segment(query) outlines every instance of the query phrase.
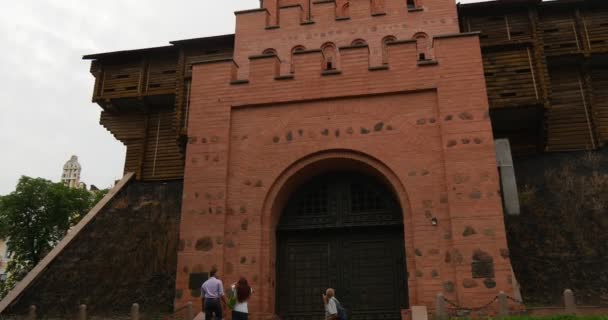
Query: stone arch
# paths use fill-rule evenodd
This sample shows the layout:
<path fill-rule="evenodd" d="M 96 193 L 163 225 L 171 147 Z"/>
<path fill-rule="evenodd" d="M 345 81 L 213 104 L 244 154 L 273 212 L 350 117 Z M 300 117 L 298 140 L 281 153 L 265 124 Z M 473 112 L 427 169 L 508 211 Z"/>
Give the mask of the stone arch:
<path fill-rule="evenodd" d="M 385 37 L 382 40 L 382 60 L 383 64 L 387 65 L 389 63 L 388 44 L 397 40 L 396 36 L 390 35 Z"/>
<path fill-rule="evenodd" d="M 272 48 L 268 48 L 264 50 L 263 50 L 262 54 L 267 55 L 268 55 L 272 54 L 277 55 L 277 53 L 276 49 Z"/>
<path fill-rule="evenodd" d="M 270 186 L 263 202 L 261 216 L 261 237 L 263 245 L 260 250 L 262 274 L 270 274 L 269 281 L 272 285 L 272 290 L 265 293 L 267 297 L 262 297 L 262 301 L 268 301 L 267 310 L 274 310 L 274 293 L 276 277 L 275 267 L 276 259 L 275 255 L 277 247 L 275 233 L 283 210 L 289 199 L 291 194 L 311 176 L 318 175 L 330 172 L 338 168 L 360 172 L 376 178 L 387 186 L 394 194 L 402 209 L 406 252 L 414 252 L 413 237 L 413 223 L 412 208 L 404 185 L 395 172 L 381 161 L 369 155 L 353 150 L 336 149 L 323 151 L 311 154 L 300 159 L 288 166 L 276 179 Z M 406 255 L 406 265 L 409 272 L 416 270 L 413 255 Z M 409 299 L 410 303 L 417 300 L 417 290 L 409 290 Z M 416 288 L 416 277 L 410 277 L 407 281 L 409 289 Z"/>
<path fill-rule="evenodd" d="M 429 38 L 427 34 L 423 32 L 419 32 L 415 34 L 414 33 L 413 39 L 416 40 L 416 41 L 418 60 L 427 60 L 431 58 L 430 51 L 430 47 L 428 38 Z"/>
<path fill-rule="evenodd" d="M 334 70 L 339 69 L 339 55 L 337 47 L 334 43 L 329 42 L 322 45 L 321 48 L 323 56 L 323 63 L 322 70 Z"/>
<path fill-rule="evenodd" d="M 359 39 L 361 38 L 357 39 L 356 39 L 351 42 L 351 46 L 362 46 L 367 45 L 367 42 L 363 39 Z"/>
<path fill-rule="evenodd" d="M 306 49 L 306 47 L 302 45 L 297 45 L 299 46 L 295 46 L 292 50 L 292 52 L 298 52 L 305 51 Z"/>

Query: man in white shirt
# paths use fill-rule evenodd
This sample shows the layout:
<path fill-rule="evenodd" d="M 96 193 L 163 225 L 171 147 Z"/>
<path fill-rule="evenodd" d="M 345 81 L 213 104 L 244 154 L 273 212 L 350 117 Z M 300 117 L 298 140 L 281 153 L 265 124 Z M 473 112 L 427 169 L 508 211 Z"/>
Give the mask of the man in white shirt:
<path fill-rule="evenodd" d="M 328 320 L 334 320 L 338 319 L 338 308 L 337 308 L 335 296 L 335 292 L 333 288 L 328 288 L 323 296 L 323 299 L 325 307 L 325 319 Z"/>
<path fill-rule="evenodd" d="M 213 268 L 210 272 L 210 278 L 202 284 L 201 291 L 203 310 L 205 314 L 205 319 L 213 319 L 213 315 L 215 315 L 215 319 L 219 320 L 223 319 L 222 316 L 222 308 L 221 301 L 223 301 L 225 306 L 227 305 L 225 299 L 223 285 L 222 281 L 217 278 L 217 269 Z"/>

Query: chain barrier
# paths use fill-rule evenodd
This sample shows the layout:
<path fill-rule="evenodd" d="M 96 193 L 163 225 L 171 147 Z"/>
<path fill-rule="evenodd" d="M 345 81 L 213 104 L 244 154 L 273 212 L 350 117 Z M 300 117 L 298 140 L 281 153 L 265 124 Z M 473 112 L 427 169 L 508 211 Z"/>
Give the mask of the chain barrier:
<path fill-rule="evenodd" d="M 182 313 L 187 310 L 189 306 L 188 305 L 184 305 L 186 306 L 183 306 L 174 310 L 173 313 L 164 317 L 165 320 L 173 320 L 182 319 Z"/>
<path fill-rule="evenodd" d="M 499 300 L 499 296 L 497 294 L 492 300 L 485 304 L 477 307 L 468 307 L 462 306 L 455 302 L 443 297 L 443 299 L 447 305 L 452 307 L 445 307 L 449 314 L 453 315 L 457 315 L 462 312 L 477 312 L 486 309 Z M 516 304 L 520 305 L 524 305 L 524 302 L 510 296 L 505 295 L 506 299 L 511 301 Z"/>
<path fill-rule="evenodd" d="M 517 304 L 524 305 L 524 302 L 512 297 L 507 295 L 506 298 L 511 301 Z"/>
<path fill-rule="evenodd" d="M 481 306 L 477 307 L 465 307 L 461 306 L 454 302 L 444 297 L 444 301 L 448 304 L 454 307 L 453 309 L 464 311 L 479 311 L 487 308 L 491 305 L 498 300 L 498 296 L 495 296 L 492 300 L 485 304 Z"/>

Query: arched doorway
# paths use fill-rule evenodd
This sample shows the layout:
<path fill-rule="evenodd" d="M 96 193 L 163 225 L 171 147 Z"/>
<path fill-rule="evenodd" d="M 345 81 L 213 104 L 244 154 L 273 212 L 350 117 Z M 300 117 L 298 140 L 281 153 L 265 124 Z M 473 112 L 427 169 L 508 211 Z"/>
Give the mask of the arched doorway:
<path fill-rule="evenodd" d="M 321 295 L 327 287 L 335 288 L 339 299 L 349 311 L 351 319 L 401 319 L 400 309 L 407 308 L 408 301 L 402 211 L 392 191 L 375 178 L 352 171 L 346 171 L 320 175 L 304 183 L 292 193 L 283 211 L 277 227 L 277 311 L 282 319 L 298 320 L 321 319 L 323 315 Z"/>

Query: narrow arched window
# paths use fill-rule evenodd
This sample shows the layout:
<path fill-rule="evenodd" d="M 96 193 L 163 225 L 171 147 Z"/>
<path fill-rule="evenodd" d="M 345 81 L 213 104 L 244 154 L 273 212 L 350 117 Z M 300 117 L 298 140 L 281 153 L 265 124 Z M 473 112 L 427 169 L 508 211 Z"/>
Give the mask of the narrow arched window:
<path fill-rule="evenodd" d="M 415 9 L 418 7 L 417 4 L 417 0 L 407 0 L 407 6 L 408 10 Z"/>
<path fill-rule="evenodd" d="M 338 53 L 336 47 L 333 43 L 326 43 L 321 47 L 323 55 L 323 70 L 336 70 L 338 67 Z"/>
<path fill-rule="evenodd" d="M 419 60 L 427 60 L 431 58 L 430 55 L 429 45 L 428 41 L 428 37 L 426 33 L 416 33 L 413 38 L 416 40 L 418 59 Z"/>
<path fill-rule="evenodd" d="M 293 73 L 295 72 L 294 55 L 296 52 L 304 51 L 307 49 L 303 46 L 299 45 L 299 46 L 294 47 L 291 52 L 291 73 Z"/>
<path fill-rule="evenodd" d="M 367 42 L 365 40 L 361 39 L 357 39 L 353 41 L 352 40 L 351 46 L 360 46 L 367 45 Z"/>
<path fill-rule="evenodd" d="M 382 41 L 382 60 L 383 64 L 387 65 L 389 61 L 388 50 L 388 44 L 397 40 L 395 36 L 386 36 Z"/>

